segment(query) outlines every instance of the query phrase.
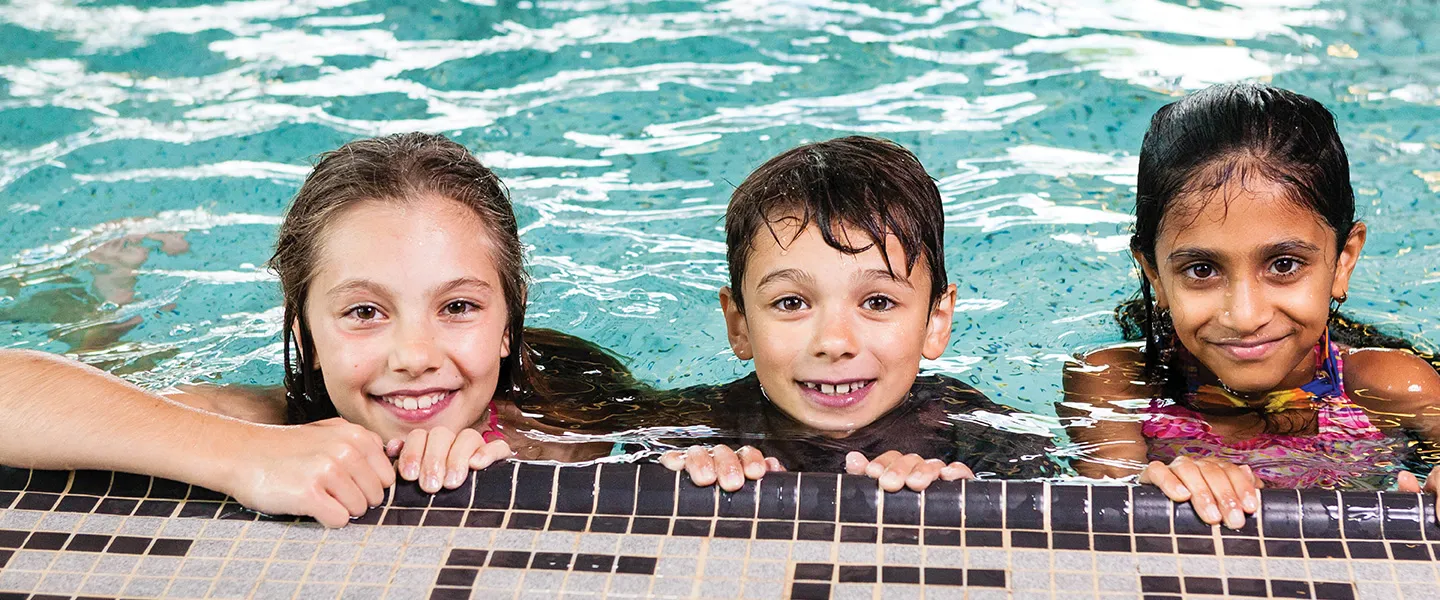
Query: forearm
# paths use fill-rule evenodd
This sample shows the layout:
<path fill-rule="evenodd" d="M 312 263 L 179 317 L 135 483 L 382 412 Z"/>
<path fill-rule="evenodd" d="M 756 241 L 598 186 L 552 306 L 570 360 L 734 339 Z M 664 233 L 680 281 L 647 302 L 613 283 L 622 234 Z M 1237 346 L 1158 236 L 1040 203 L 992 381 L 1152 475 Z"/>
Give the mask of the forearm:
<path fill-rule="evenodd" d="M 184 481 L 214 489 L 224 488 L 230 456 L 237 454 L 229 448 L 260 427 L 193 409 L 152 394 L 107 373 L 60 357 L 34 352 L 0 350 L 0 463 L 18 467 L 48 469 L 102 469 L 138 473 Z"/>

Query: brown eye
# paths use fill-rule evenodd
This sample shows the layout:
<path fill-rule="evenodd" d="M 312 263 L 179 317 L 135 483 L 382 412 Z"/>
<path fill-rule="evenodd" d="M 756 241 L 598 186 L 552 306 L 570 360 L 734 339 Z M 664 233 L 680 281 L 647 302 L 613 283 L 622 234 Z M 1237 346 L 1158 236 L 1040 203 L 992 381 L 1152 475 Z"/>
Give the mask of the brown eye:
<path fill-rule="evenodd" d="M 375 307 L 369 306 L 359 306 L 351 310 L 350 314 L 356 318 L 362 320 L 373 320 L 378 316 L 378 312 Z"/>
<path fill-rule="evenodd" d="M 881 312 L 892 309 L 896 304 L 892 299 L 882 296 L 873 296 L 866 299 L 864 303 L 865 308 L 874 311 Z"/>
<path fill-rule="evenodd" d="M 1204 264 L 1198 264 L 1188 268 L 1187 271 L 1190 277 L 1197 279 L 1207 279 L 1215 275 L 1215 270 L 1212 265 Z"/>
<path fill-rule="evenodd" d="M 1298 271 L 1301 265 L 1298 260 L 1291 258 L 1282 258 L 1275 261 L 1272 265 L 1272 271 L 1280 275 L 1291 275 Z"/>
<path fill-rule="evenodd" d="M 464 315 L 477 307 L 472 302 L 462 301 L 457 300 L 449 303 L 444 307 L 444 311 L 447 315 L 454 316 Z"/>
<path fill-rule="evenodd" d="M 773 306 L 782 311 L 789 312 L 798 311 L 806 307 L 804 300 L 795 296 L 786 296 L 774 302 Z"/>

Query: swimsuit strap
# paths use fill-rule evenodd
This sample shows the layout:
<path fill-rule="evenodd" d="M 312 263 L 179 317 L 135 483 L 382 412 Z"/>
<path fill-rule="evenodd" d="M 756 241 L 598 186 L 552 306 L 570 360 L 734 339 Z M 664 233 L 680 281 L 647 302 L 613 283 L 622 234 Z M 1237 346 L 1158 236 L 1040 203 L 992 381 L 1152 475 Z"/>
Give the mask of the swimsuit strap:
<path fill-rule="evenodd" d="M 505 439 L 504 435 L 499 429 L 499 425 L 497 413 L 494 409 L 493 404 L 487 408 L 487 430 L 482 432 L 482 438 L 486 443 Z"/>
<path fill-rule="evenodd" d="M 1349 404 L 1345 395 L 1342 376 L 1343 365 L 1339 347 L 1330 341 L 1328 329 L 1315 347 L 1316 363 L 1314 380 L 1298 388 L 1272 391 L 1266 394 L 1261 405 L 1257 407 L 1250 401 L 1240 398 L 1222 385 L 1198 383 L 1198 362 L 1186 351 L 1182 355 L 1188 377 L 1189 395 L 1192 404 L 1208 404 L 1228 408 L 1255 408 L 1264 413 L 1276 413 L 1294 409 L 1319 408 L 1336 400 Z M 1197 401 L 1202 395 L 1208 399 L 1203 402 Z"/>

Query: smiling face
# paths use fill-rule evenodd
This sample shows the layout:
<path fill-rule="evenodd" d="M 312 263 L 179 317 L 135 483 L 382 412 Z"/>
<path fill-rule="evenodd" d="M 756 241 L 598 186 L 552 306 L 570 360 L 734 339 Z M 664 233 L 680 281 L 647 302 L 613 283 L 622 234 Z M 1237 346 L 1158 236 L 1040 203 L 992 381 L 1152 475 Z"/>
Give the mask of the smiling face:
<path fill-rule="evenodd" d="M 405 436 L 411 429 L 443 426 L 455 431 L 474 425 L 482 417 L 495 392 L 503 358 L 509 355 L 509 334 L 500 277 L 492 259 L 490 235 L 474 212 L 457 202 L 445 198 L 425 197 L 402 202 L 365 201 L 348 209 L 326 228 L 310 290 L 304 306 L 325 388 L 340 415 L 389 439 Z"/>
<path fill-rule="evenodd" d="M 741 360 L 753 359 L 757 376 L 769 400 L 797 421 L 829 435 L 843 435 L 869 424 L 902 402 L 916 378 L 921 358 L 938 359 L 948 343 L 955 296 L 955 285 L 949 285 L 932 307 L 928 267 L 922 259 L 906 276 L 903 250 L 893 235 L 886 238 L 888 256 L 897 269 L 892 277 L 879 250 L 873 247 L 852 256 L 828 246 L 815 225 L 797 233 L 798 218 L 776 220 L 774 237 L 766 230 L 757 231 L 742 285 L 743 313 L 728 286 L 719 293 L 732 349 Z M 864 231 L 836 225 L 837 239 L 864 240 Z"/>
<path fill-rule="evenodd" d="M 1211 193 L 1178 198 L 1162 222 L 1155 244 L 1155 265 L 1137 256 L 1154 290 L 1158 307 L 1169 308 L 1179 342 L 1225 385 L 1238 392 L 1257 393 L 1302 386 L 1313 377 L 1313 349 L 1328 325 L 1330 299 L 1344 297 L 1365 237 L 1365 226 L 1358 222 L 1337 254 L 1335 233 L 1316 213 L 1288 199 L 1284 188 L 1270 181 L 1250 181 L 1242 186 L 1236 179 Z"/>

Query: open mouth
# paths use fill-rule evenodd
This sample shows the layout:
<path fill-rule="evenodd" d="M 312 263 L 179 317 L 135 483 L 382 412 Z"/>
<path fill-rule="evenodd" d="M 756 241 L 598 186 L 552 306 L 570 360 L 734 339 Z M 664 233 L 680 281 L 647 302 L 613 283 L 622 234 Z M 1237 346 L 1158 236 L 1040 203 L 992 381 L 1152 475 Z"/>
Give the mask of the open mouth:
<path fill-rule="evenodd" d="M 394 393 L 381 396 L 370 395 L 371 399 L 385 406 L 400 419 L 411 422 L 419 422 L 427 420 L 445 409 L 453 399 L 458 390 L 427 390 L 420 393 Z"/>
<path fill-rule="evenodd" d="M 876 380 L 872 379 L 863 379 L 834 382 L 818 381 L 797 381 L 804 396 L 814 403 L 831 408 L 842 408 L 857 404 L 863 400 L 872 387 Z"/>

